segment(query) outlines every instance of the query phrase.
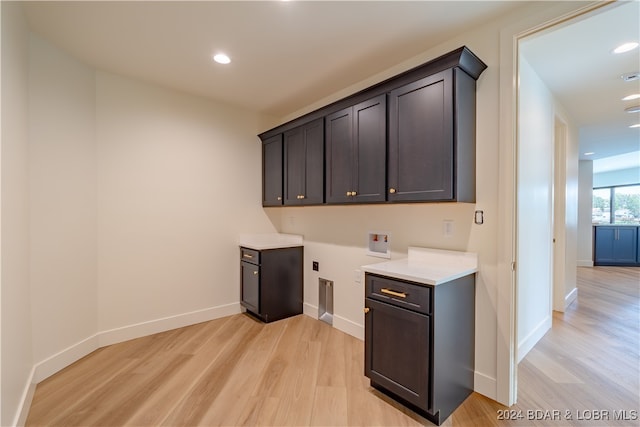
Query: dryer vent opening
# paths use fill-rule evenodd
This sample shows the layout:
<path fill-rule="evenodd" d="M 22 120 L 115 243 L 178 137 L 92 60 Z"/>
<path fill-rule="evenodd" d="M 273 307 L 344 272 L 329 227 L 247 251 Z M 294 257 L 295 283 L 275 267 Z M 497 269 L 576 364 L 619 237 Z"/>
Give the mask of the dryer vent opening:
<path fill-rule="evenodd" d="M 331 326 L 333 323 L 333 282 L 322 278 L 319 278 L 319 299 L 318 316 L 319 320 L 323 321 Z"/>

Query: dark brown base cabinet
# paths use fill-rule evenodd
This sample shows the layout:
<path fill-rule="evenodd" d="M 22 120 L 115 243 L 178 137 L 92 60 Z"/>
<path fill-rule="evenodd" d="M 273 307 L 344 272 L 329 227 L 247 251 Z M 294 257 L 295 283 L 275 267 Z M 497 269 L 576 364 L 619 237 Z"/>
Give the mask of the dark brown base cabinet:
<path fill-rule="evenodd" d="M 241 304 L 248 312 L 266 323 L 297 315 L 302 314 L 303 298 L 303 246 L 260 250 L 241 247 Z"/>
<path fill-rule="evenodd" d="M 365 374 L 370 380 L 372 386 L 384 392 L 439 425 L 472 393 L 474 384 L 475 276 L 470 275 L 436 286 L 430 286 L 367 273 L 365 295 Z"/>

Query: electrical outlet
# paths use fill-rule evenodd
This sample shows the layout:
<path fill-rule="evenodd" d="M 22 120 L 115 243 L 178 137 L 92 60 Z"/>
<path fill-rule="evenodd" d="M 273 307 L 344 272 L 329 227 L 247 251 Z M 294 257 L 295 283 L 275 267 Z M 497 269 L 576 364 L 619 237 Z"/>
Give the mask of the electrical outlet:
<path fill-rule="evenodd" d="M 315 261 L 312 262 L 312 267 L 313 271 L 319 271 L 319 262 Z"/>
<path fill-rule="evenodd" d="M 361 283 L 362 279 L 362 271 L 358 269 L 357 268 L 354 272 L 354 282 L 357 284 Z"/>

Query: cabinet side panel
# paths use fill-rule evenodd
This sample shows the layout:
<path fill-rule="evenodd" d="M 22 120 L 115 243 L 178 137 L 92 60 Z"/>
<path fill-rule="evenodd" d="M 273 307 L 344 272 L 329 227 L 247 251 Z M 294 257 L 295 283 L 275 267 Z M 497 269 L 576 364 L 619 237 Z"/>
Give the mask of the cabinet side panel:
<path fill-rule="evenodd" d="M 261 252 L 261 281 L 260 298 L 261 308 L 260 313 L 266 322 L 277 320 L 302 313 L 303 295 L 303 248 L 299 247 L 267 250 Z"/>
<path fill-rule="evenodd" d="M 476 146 L 475 142 L 476 126 L 476 81 L 460 69 L 454 69 L 454 76 L 456 83 L 454 87 L 454 126 L 455 132 L 454 151 L 454 199 L 460 202 L 475 203 L 476 195 Z"/>
<path fill-rule="evenodd" d="M 440 411 L 440 419 L 444 420 L 473 392 L 474 384 L 475 354 L 475 275 L 469 275 L 453 281 L 434 287 L 433 316 L 434 333 L 433 338 L 433 411 Z"/>

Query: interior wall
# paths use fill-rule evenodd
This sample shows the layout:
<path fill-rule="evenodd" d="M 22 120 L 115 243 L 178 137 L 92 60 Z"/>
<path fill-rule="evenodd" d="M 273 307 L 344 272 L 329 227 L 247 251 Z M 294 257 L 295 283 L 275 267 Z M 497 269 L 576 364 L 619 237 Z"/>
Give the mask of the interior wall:
<path fill-rule="evenodd" d="M 76 61 L 37 36 L 31 34 L 29 50 L 29 124 L 30 210 L 30 274 L 33 332 L 34 360 L 38 363 L 97 333 L 97 226 L 95 118 L 95 70 Z"/>
<path fill-rule="evenodd" d="M 21 7 L 18 3 L 2 1 L 0 5 L 1 11 L 1 90 L 2 116 L 1 120 L 0 173 L 1 216 L 0 229 L 1 272 L 0 343 L 0 424 L 4 426 L 14 425 L 21 402 L 28 391 L 29 379 L 33 365 L 31 310 L 31 297 L 29 288 L 29 168 L 28 135 L 28 29 Z"/>
<path fill-rule="evenodd" d="M 623 185 L 632 185 L 640 183 L 640 168 L 630 168 L 619 170 L 595 173 L 593 176 L 593 188 L 601 187 Z"/>
<path fill-rule="evenodd" d="M 240 311 L 238 235 L 242 233 L 271 232 L 276 231 L 261 207 L 261 144 L 257 136 L 261 123 L 258 115 L 105 72 L 98 72 L 96 90 L 98 181 L 98 330 L 107 331 L 187 313 Z"/>
<path fill-rule="evenodd" d="M 593 267 L 593 238 L 592 215 L 593 183 L 593 161 L 589 160 L 579 160 L 579 167 L 578 222 L 577 243 L 578 241 L 577 260 L 578 266 L 585 267 Z"/>
<path fill-rule="evenodd" d="M 517 257 L 518 261 L 516 270 L 518 287 L 517 302 L 517 323 L 518 361 L 522 359 L 551 326 L 552 254 L 552 205 L 554 116 L 554 105 L 552 95 L 526 60 L 520 56 L 519 67 L 520 90 L 519 95 L 518 164 L 518 198 L 517 205 L 518 234 Z M 535 263 L 524 260 L 541 260 Z"/>

